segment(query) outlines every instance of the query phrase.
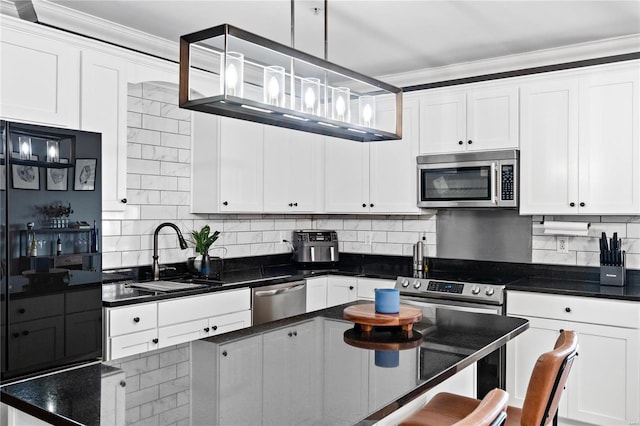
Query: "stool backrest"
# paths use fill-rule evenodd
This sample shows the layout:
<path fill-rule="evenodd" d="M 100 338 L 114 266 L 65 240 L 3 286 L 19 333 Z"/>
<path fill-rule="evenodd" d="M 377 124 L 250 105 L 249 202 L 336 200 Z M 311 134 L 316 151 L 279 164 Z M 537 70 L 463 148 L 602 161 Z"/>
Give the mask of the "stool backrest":
<path fill-rule="evenodd" d="M 522 409 L 521 426 L 543 426 L 549 424 L 555 414 L 572 365 L 577 352 L 577 334 L 573 331 L 561 331 L 553 350 L 542 354 L 536 362 L 529 382 Z"/>
<path fill-rule="evenodd" d="M 453 426 L 485 426 L 500 425 L 506 417 L 506 412 L 508 401 L 508 393 L 501 389 L 496 388 L 487 393 L 487 394 L 476 408 L 463 419 L 455 423 Z"/>

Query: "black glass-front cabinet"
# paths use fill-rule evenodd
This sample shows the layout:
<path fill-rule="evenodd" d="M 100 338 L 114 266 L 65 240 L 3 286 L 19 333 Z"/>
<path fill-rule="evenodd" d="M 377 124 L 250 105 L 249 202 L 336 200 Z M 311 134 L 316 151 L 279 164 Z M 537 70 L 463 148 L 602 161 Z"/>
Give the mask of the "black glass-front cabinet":
<path fill-rule="evenodd" d="M 93 228 L 101 223 L 101 134 L 1 121 L 0 174 L 1 265 L 0 300 L 0 348 L 1 382 L 6 382 L 79 363 L 100 359 L 102 352 L 102 268 L 97 233 Z"/>

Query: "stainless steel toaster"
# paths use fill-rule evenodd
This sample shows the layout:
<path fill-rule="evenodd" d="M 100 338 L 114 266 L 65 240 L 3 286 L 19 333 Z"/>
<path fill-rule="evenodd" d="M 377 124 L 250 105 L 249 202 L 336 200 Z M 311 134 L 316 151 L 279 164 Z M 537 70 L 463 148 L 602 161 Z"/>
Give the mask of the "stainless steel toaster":
<path fill-rule="evenodd" d="M 293 233 L 293 246 L 294 250 L 293 259 L 295 262 L 306 263 L 322 263 L 337 262 L 339 259 L 338 244 L 338 239 L 336 231 L 330 230 L 295 230 Z"/>

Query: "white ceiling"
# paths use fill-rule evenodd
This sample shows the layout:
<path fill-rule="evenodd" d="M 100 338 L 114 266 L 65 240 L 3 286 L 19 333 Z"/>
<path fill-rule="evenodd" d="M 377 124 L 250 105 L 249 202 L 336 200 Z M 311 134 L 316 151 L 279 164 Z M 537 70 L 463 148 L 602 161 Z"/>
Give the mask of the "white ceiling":
<path fill-rule="evenodd" d="M 536 1 L 526 0 L 492 1 L 383 0 L 375 1 L 353 0 L 329 0 L 328 5 L 328 57 L 330 61 L 366 74 L 378 76 L 462 63 L 640 33 L 640 0 L 560 1 Z M 288 45 L 291 41 L 290 0 L 154 0 L 50 0 L 57 4 L 177 42 L 181 35 L 226 23 Z M 296 0 L 295 5 L 295 48 L 323 57 L 323 11 L 314 16 L 313 7 L 323 8 L 322 0 Z"/>

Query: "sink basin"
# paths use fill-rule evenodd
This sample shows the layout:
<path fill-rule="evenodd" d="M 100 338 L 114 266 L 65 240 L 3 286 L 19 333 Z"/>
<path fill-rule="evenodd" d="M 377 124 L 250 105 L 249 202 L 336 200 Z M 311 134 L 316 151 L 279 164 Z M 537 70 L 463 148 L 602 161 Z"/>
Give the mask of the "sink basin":
<path fill-rule="evenodd" d="M 138 289 L 155 292 L 164 292 L 162 293 L 181 291 L 192 290 L 207 287 L 208 285 L 199 283 L 189 282 L 161 281 L 153 281 L 149 282 L 132 283 L 127 286 Z"/>

